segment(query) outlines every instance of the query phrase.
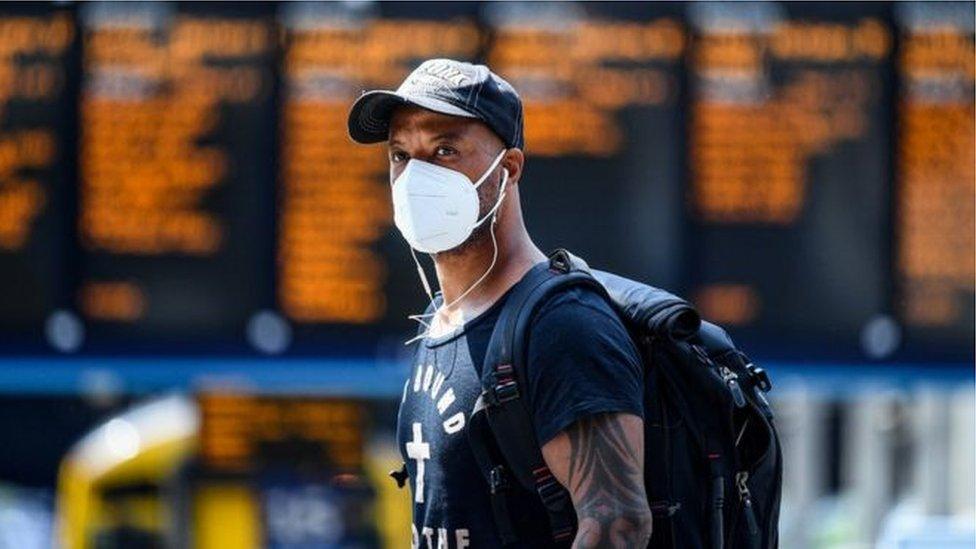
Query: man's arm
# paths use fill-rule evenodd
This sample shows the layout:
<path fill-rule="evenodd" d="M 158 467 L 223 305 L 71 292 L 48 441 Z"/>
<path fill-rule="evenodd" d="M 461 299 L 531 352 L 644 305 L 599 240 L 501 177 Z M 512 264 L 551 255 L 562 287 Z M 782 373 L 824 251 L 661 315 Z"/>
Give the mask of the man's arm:
<path fill-rule="evenodd" d="M 552 473 L 569 491 L 576 511 L 579 525 L 573 548 L 643 548 L 648 544 L 652 530 L 652 516 L 648 506 L 644 485 L 643 466 L 643 421 L 635 415 L 624 413 L 603 413 L 585 417 L 575 422 L 542 447 L 543 456 Z"/>

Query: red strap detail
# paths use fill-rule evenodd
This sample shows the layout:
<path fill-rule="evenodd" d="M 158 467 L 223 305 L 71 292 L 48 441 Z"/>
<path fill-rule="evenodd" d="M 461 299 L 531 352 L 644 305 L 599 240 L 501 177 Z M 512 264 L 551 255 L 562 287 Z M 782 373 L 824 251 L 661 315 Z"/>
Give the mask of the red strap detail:
<path fill-rule="evenodd" d="M 554 540 L 558 541 L 563 539 L 568 538 L 574 533 L 572 527 L 555 533 L 553 535 Z"/>

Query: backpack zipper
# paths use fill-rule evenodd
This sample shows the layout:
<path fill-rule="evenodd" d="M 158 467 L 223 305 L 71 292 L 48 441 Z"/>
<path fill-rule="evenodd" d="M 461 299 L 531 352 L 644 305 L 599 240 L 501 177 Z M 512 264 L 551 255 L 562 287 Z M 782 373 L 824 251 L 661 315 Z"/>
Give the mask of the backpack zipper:
<path fill-rule="evenodd" d="M 722 365 L 720 369 L 722 378 L 732 395 L 735 404 L 737 408 L 742 408 L 746 406 L 746 399 L 738 381 L 738 375 L 726 366 Z"/>
<path fill-rule="evenodd" d="M 745 516 L 750 536 L 751 541 L 755 542 L 755 536 L 759 534 L 759 526 L 755 514 L 751 498 L 751 494 L 746 483 L 750 474 L 746 471 L 737 472 L 735 479 L 738 490 L 742 511 Z"/>
<path fill-rule="evenodd" d="M 738 375 L 725 365 L 720 366 L 714 361 L 711 358 L 703 348 L 692 343 L 690 346 L 695 354 L 705 365 L 713 370 L 721 379 L 728 389 L 737 408 L 742 408 L 746 406 L 747 402 L 744 393 L 738 380 Z"/>

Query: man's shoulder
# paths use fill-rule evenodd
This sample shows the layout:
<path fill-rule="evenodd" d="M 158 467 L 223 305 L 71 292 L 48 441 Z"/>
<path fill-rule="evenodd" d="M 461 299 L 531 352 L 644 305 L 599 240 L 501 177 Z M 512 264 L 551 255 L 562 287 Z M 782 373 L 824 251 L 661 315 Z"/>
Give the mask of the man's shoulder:
<path fill-rule="evenodd" d="M 582 417 L 605 412 L 624 412 L 642 417 L 643 367 L 635 342 L 608 300 L 598 289 L 582 286 L 571 286 L 548 299 L 533 319 L 527 343 L 526 377 L 528 386 L 528 401 L 539 441 L 545 443 Z"/>
<path fill-rule="evenodd" d="M 530 329 L 534 332 L 538 330 L 563 330 L 574 332 L 595 330 L 604 331 L 609 327 L 622 334 L 627 333 L 624 324 L 605 296 L 596 289 L 585 285 L 575 285 L 558 291 L 543 302 L 534 316 Z"/>

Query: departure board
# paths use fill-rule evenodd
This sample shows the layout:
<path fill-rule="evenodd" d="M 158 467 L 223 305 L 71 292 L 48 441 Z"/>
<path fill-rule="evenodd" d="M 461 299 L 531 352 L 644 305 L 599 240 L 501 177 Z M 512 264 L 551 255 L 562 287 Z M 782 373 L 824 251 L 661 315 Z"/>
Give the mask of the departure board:
<path fill-rule="evenodd" d="M 680 282 L 680 271 L 675 260 L 681 253 L 680 190 L 682 163 L 681 136 L 682 69 L 686 43 L 679 4 L 529 3 L 490 3 L 483 17 L 494 31 L 487 54 L 488 64 L 507 78 L 522 96 L 525 110 L 526 169 L 520 187 L 527 226 L 537 243 L 547 251 L 562 246 L 587 259 L 591 264 L 669 288 Z"/>
<path fill-rule="evenodd" d="M 273 224 L 275 133 L 273 112 L 275 40 L 272 12 L 257 4 L 221 4 L 107 3 L 84 4 L 80 11 L 83 74 L 80 105 L 79 236 L 83 256 L 77 302 L 95 340 L 104 332 L 137 341 L 143 338 L 169 338 L 185 342 L 213 338 L 242 338 L 248 317 L 270 304 L 271 268 L 268 261 Z"/>
<path fill-rule="evenodd" d="M 322 471 L 339 472 L 356 472 L 362 469 L 364 446 L 365 410 L 361 404 L 348 400 L 305 397 L 293 397 L 283 398 L 231 393 L 205 393 L 197 396 L 201 417 L 200 440 L 200 461 L 209 471 L 247 472 L 274 465 L 279 458 L 292 463 L 296 457 Z"/>
<path fill-rule="evenodd" d="M 298 341 L 323 334 L 322 327 L 377 325 L 400 332 L 411 327 L 405 316 L 423 307 L 422 293 L 407 250 L 393 229 L 386 147 L 354 144 L 347 135 L 346 122 L 349 108 L 362 91 L 369 89 L 395 89 L 418 62 L 433 56 L 474 59 L 482 37 L 472 17 L 443 10 L 428 10 L 423 18 L 411 17 L 411 9 L 401 16 L 391 12 L 398 6 L 345 3 L 289 3 L 281 6 L 279 19 L 283 40 L 280 187 L 279 192 L 277 266 L 278 279 L 277 298 L 285 317 L 295 324 Z"/>
<path fill-rule="evenodd" d="M 864 326 L 888 310 L 889 274 L 887 266 L 890 162 L 890 87 L 892 39 L 885 4 L 739 3 L 696 3 L 688 6 L 694 41 L 690 64 L 691 82 L 688 207 L 692 229 L 690 279 L 694 281 L 690 294 L 707 319 L 737 327 L 736 334 L 802 340 L 831 339 L 835 349 L 846 345 L 856 349 Z"/>
<path fill-rule="evenodd" d="M 0 261 L 0 350 L 22 352 L 387 356 L 417 327 L 405 317 L 427 305 L 406 244 L 393 225 L 386 146 L 353 144 L 345 120 L 352 102 L 366 89 L 393 89 L 423 60 L 439 56 L 485 63 L 515 86 L 524 101 L 526 166 L 519 186 L 527 230 L 544 251 L 565 246 L 594 265 L 680 293 L 760 358 L 922 359 L 972 357 L 976 268 L 974 228 L 974 39 L 972 2 L 512 2 L 33 3 L 0 5 Z"/>
<path fill-rule="evenodd" d="M 899 306 L 912 336 L 971 345 L 974 328 L 973 285 L 976 280 L 974 226 L 976 143 L 974 136 L 974 33 L 973 4 L 966 2 L 933 3 L 919 2 L 896 5 L 896 19 L 901 46 L 897 61 L 900 82 L 898 102 L 896 230 L 898 235 L 897 272 L 899 279 Z"/>
<path fill-rule="evenodd" d="M 65 283 L 69 275 L 66 245 L 72 222 L 73 150 L 68 137 L 73 132 L 72 85 L 73 58 L 77 36 L 73 13 L 68 7 L 45 4 L 6 4 L 0 5 L 0 284 L 3 288 L 0 300 L 0 340 L 40 341 L 43 326 L 48 316 L 68 301 Z"/>

